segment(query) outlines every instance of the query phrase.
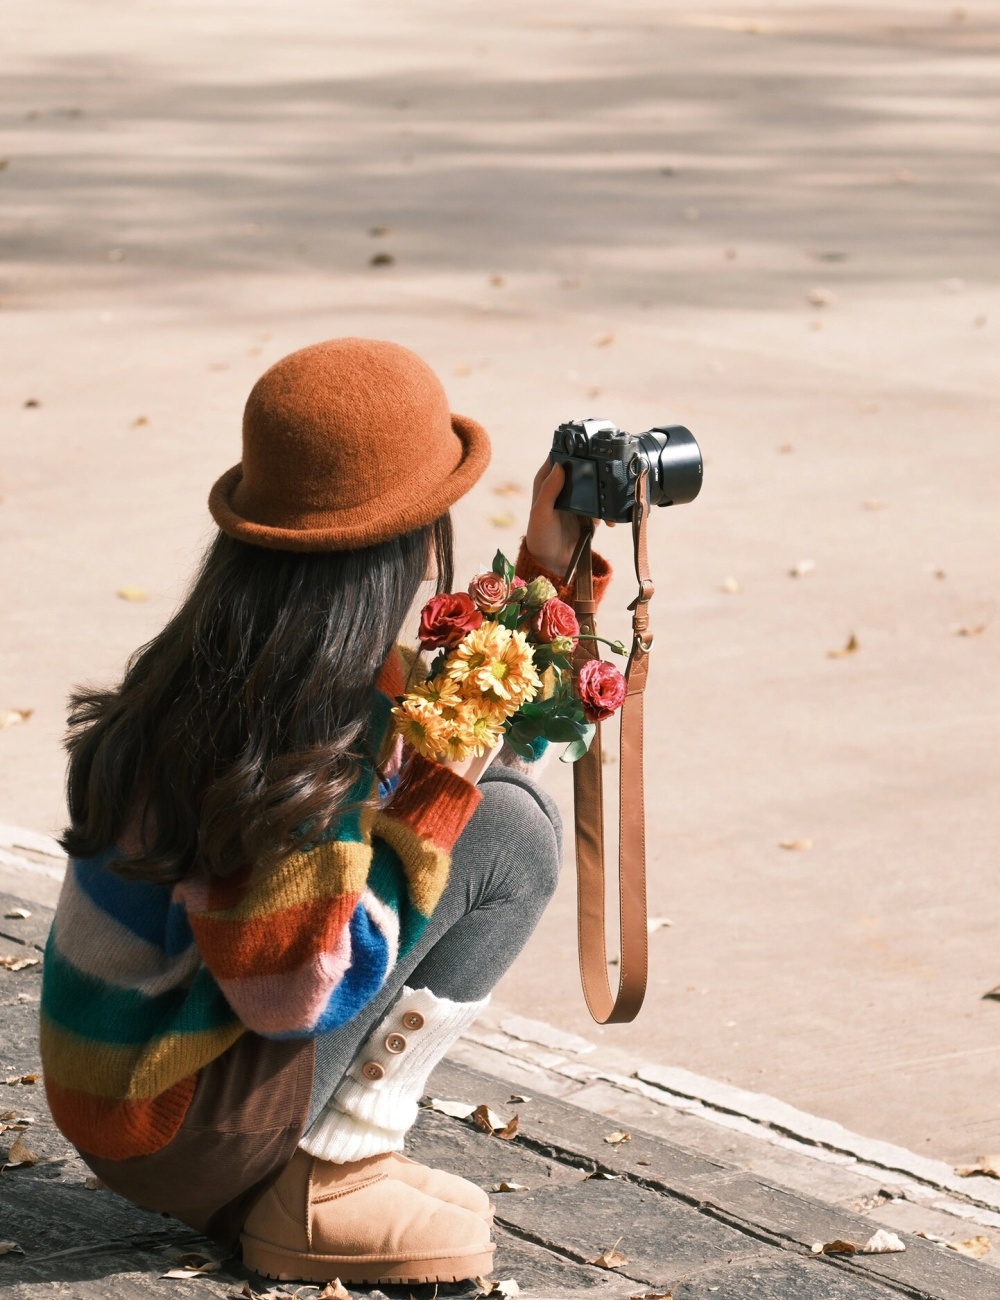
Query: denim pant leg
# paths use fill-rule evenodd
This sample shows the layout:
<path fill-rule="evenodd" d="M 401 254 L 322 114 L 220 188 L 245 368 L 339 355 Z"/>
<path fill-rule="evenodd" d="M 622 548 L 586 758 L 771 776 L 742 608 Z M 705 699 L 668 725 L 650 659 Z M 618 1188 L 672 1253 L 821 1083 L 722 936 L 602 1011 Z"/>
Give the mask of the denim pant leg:
<path fill-rule="evenodd" d="M 470 1002 L 485 999 L 529 939 L 554 891 L 561 861 L 562 833 L 560 817 L 553 800 L 529 776 L 494 764 L 481 780 L 482 801 L 454 849 L 449 882 L 423 934 L 413 948 L 395 966 L 378 996 L 353 1021 L 317 1038 L 314 1078 L 308 1125 L 312 1123 L 345 1074 L 357 1050 L 405 986 L 424 989 L 455 1002 Z"/>

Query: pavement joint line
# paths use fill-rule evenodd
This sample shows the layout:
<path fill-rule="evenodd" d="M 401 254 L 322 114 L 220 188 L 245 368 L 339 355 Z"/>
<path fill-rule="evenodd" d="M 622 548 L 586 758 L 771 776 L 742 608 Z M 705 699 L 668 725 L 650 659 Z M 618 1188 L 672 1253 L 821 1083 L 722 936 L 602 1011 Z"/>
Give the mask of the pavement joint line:
<path fill-rule="evenodd" d="M 63 881 L 66 870 L 44 864 L 35 862 L 18 854 L 12 853 L 4 848 L 0 848 L 0 865 L 16 868 L 32 874 L 43 876 L 58 881 Z"/>
<path fill-rule="evenodd" d="M 630 1075 L 601 1067 L 600 1057 L 584 1062 L 540 1062 L 537 1045 L 548 1028 L 555 1039 L 564 1032 L 534 1020 L 535 1035 L 530 1043 L 474 1026 L 463 1035 L 464 1040 L 490 1048 L 521 1066 L 571 1079 L 585 1087 L 588 1082 L 606 1082 L 617 1088 L 722 1127 L 733 1128 L 806 1157 L 849 1167 L 853 1172 L 877 1182 L 892 1181 L 907 1199 L 926 1204 L 926 1191 L 946 1192 L 961 1199 L 936 1201 L 931 1207 L 983 1226 L 1000 1227 L 1000 1192 L 994 1197 L 978 1195 L 942 1161 L 933 1160 L 893 1144 L 855 1134 L 833 1121 L 821 1119 L 771 1097 L 701 1076 L 682 1068 L 643 1063 Z"/>
<path fill-rule="evenodd" d="M 61 845 L 53 837 L 13 825 L 0 823 L 0 848 L 15 849 L 23 849 L 57 859 L 62 862 L 65 869 L 66 855 Z"/>

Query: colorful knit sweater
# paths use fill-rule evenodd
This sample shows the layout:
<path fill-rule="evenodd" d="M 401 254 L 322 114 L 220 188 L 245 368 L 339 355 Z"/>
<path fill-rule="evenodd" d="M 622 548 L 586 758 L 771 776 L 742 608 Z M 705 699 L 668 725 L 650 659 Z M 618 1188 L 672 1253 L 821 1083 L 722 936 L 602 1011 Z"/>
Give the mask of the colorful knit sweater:
<path fill-rule="evenodd" d="M 399 957 L 413 947 L 447 885 L 451 850 L 482 797 L 476 788 L 444 767 L 415 756 L 388 803 L 378 804 L 379 776 L 373 764 L 363 763 L 345 811 L 312 843 L 266 870 L 253 865 L 221 881 L 197 872 L 172 887 L 124 879 L 111 868 L 124 855 L 119 847 L 69 864 L 45 956 L 40 1035 L 47 1096 L 56 1124 L 75 1146 L 92 1155 L 116 1160 L 153 1153 L 167 1144 L 181 1127 L 202 1068 L 223 1054 L 247 1029 L 270 1039 L 309 1038 L 348 1022 L 377 994 Z M 390 699 L 404 691 L 401 663 L 395 655 L 380 678 L 370 735 L 384 746 L 391 733 Z M 528 579 L 542 571 L 523 550 L 518 569 Z"/>

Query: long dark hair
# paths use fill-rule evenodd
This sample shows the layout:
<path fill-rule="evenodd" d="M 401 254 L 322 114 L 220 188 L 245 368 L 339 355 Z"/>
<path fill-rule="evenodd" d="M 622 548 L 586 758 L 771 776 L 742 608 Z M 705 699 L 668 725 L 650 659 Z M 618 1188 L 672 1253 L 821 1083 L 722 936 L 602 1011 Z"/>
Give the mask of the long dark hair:
<path fill-rule="evenodd" d="M 390 653 L 433 556 L 439 592 L 451 589 L 453 573 L 451 520 L 447 514 L 433 524 L 367 549 L 294 554 L 253 547 L 220 533 L 208 551 L 184 603 L 160 634 L 132 656 L 116 690 L 79 689 L 70 699 L 68 801 L 71 824 L 60 841 L 70 856 L 87 858 L 119 843 L 127 829 L 138 827 L 141 850 L 124 856 L 114 867 L 124 876 L 165 884 L 175 883 L 197 867 L 220 877 L 245 864 L 274 862 L 324 827 L 344 804 L 365 754 L 365 734 L 379 671 Z"/>

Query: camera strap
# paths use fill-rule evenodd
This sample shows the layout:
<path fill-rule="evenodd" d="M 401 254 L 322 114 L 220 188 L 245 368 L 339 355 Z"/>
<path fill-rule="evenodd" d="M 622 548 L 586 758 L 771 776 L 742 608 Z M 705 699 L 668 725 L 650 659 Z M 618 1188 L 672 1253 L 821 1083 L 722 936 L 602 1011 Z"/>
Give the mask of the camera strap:
<path fill-rule="evenodd" d="M 588 752 L 573 764 L 577 874 L 579 959 L 583 991 L 590 1013 L 599 1024 L 634 1021 L 644 1000 L 648 969 L 643 742 L 643 698 L 653 637 L 649 630 L 648 607 L 655 590 L 649 572 L 646 524 L 648 515 L 647 474 L 644 470 L 635 482 L 632 522 L 634 564 L 640 592 L 628 607 L 632 612 L 632 645 L 625 673 L 626 695 L 620 714 L 620 825 L 618 879 L 620 907 L 620 961 L 617 993 L 613 993 L 609 982 L 605 912 L 605 846 L 601 722 Z M 566 574 L 567 585 L 576 576 L 575 608 L 582 632 L 593 638 L 596 634 L 592 557 L 593 519 L 581 520 L 581 537 Z M 589 660 L 601 658 L 596 640 L 590 639 L 579 640 L 573 663 L 577 671 Z"/>

